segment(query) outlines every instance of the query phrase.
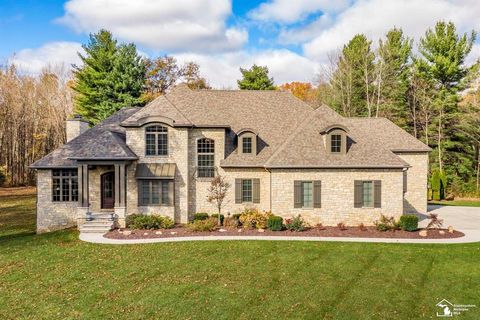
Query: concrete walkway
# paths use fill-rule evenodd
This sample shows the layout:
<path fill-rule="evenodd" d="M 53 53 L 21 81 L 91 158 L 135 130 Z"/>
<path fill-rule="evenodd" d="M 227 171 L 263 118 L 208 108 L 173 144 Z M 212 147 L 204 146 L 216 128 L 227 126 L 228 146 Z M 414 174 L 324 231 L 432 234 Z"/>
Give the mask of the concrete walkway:
<path fill-rule="evenodd" d="M 188 241 L 209 241 L 232 240 L 249 240 L 284 241 L 322 241 L 345 242 L 396 243 L 438 244 L 470 243 L 480 242 L 480 208 L 445 206 L 429 206 L 428 210 L 433 213 L 437 213 L 440 219 L 444 219 L 444 227 L 452 226 L 456 229 L 465 233 L 465 237 L 448 239 L 401 239 L 379 238 L 362 238 L 340 237 L 302 237 L 298 236 L 294 237 L 282 236 L 202 236 L 167 238 L 145 239 L 120 240 L 104 238 L 102 234 L 80 234 L 80 240 L 93 243 L 110 244 L 131 244 L 154 243 L 179 242 Z M 425 227 L 428 222 L 427 215 L 421 215 L 419 225 L 421 227 Z"/>

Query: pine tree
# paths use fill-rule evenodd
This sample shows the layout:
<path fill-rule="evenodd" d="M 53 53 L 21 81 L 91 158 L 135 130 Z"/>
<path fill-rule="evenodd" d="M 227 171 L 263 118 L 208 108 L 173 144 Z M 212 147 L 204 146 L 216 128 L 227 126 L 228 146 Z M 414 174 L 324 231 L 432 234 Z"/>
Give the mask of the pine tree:
<path fill-rule="evenodd" d="M 473 30 L 470 35 L 465 34 L 458 36 L 455 26 L 452 22 L 446 23 L 441 21 L 436 24 L 434 29 L 427 30 L 424 37 L 420 39 L 419 50 L 421 57 L 416 60 L 417 67 L 421 75 L 427 79 L 432 80 L 437 87 L 435 99 L 438 109 L 438 116 L 436 117 L 437 135 L 437 162 L 439 170 L 443 173 L 445 157 L 444 153 L 449 150 L 454 151 L 458 146 L 453 138 L 455 134 L 453 131 L 458 120 L 458 102 L 457 93 L 460 88 L 461 80 L 464 78 L 468 71 L 464 64 L 465 58 L 471 51 L 476 35 Z"/>
<path fill-rule="evenodd" d="M 393 28 L 388 32 L 384 41 L 380 40 L 378 52 L 377 75 L 376 79 L 377 87 L 376 93 L 377 95 L 377 106 L 376 115 L 387 117 L 402 128 L 407 129 L 408 109 L 409 70 L 410 66 L 409 59 L 411 54 L 412 44 L 412 40 L 404 36 L 402 29 Z"/>
<path fill-rule="evenodd" d="M 82 46 L 86 55 L 79 54 L 84 65 L 74 67 L 75 82 L 72 88 L 76 91 L 75 100 L 75 110 L 93 124 L 100 122 L 123 107 L 139 105 L 141 102 L 140 98 L 141 90 L 145 80 L 145 64 L 138 54 L 134 44 L 123 44 L 119 45 L 108 30 L 101 30 L 97 33 L 90 35 L 88 44 Z"/>
<path fill-rule="evenodd" d="M 240 68 L 240 72 L 242 73 L 243 78 L 237 81 L 239 89 L 246 90 L 275 90 L 274 79 L 269 77 L 269 69 L 265 66 L 257 66 L 255 63 L 250 69 L 246 69 Z"/>
<path fill-rule="evenodd" d="M 331 83 L 334 90 L 339 94 L 335 108 L 346 116 L 371 116 L 374 96 L 374 88 L 373 84 L 374 76 L 374 62 L 375 56 L 371 49 L 371 42 L 362 34 L 357 34 L 344 47 L 336 63 L 336 71 L 333 73 Z"/>

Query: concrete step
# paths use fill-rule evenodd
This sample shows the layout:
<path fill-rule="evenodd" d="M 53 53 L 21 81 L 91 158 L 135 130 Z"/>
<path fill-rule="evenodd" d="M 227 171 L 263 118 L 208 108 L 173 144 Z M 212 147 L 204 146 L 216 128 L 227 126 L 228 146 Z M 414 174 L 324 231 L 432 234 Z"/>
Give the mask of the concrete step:
<path fill-rule="evenodd" d="M 100 233 L 102 234 L 107 232 L 111 230 L 109 229 L 99 229 L 85 228 L 81 228 L 80 231 L 80 233 L 84 234 L 91 233 Z"/>
<path fill-rule="evenodd" d="M 83 233 L 105 233 L 113 229 L 115 224 L 111 221 L 106 220 L 102 221 L 96 220 L 92 220 L 94 221 L 86 221 L 80 228 L 80 232 Z"/>

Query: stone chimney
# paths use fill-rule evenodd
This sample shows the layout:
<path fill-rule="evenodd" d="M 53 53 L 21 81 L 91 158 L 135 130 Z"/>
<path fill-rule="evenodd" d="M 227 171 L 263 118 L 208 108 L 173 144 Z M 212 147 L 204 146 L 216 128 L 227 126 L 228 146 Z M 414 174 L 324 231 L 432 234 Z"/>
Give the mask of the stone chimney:
<path fill-rule="evenodd" d="M 85 120 L 79 115 L 74 115 L 73 118 L 67 119 L 66 124 L 66 136 L 67 142 L 68 142 L 85 132 L 85 131 L 89 129 L 89 122 Z"/>

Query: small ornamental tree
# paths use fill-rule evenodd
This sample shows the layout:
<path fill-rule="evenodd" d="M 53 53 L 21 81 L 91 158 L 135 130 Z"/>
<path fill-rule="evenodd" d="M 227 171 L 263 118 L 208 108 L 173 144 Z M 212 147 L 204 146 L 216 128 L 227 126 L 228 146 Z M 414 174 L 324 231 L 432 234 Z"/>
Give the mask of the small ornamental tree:
<path fill-rule="evenodd" d="M 229 189 L 230 185 L 226 180 L 225 176 L 217 176 L 211 181 L 211 185 L 208 189 L 208 194 L 207 198 L 208 202 L 213 203 L 217 207 L 218 213 L 218 224 L 220 225 L 220 221 L 221 210 L 223 206 L 224 200 Z"/>

